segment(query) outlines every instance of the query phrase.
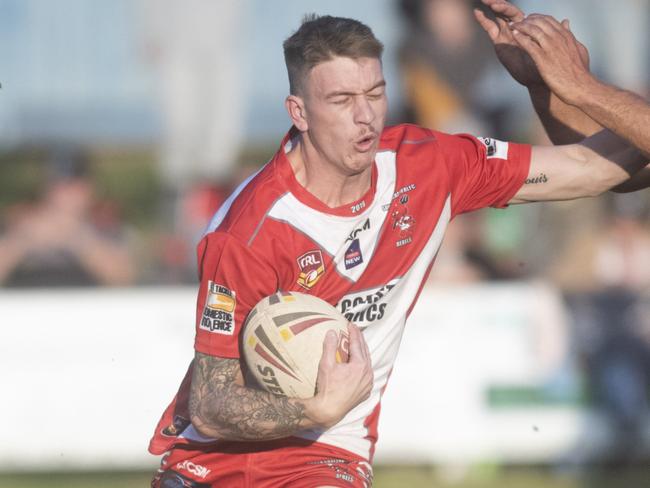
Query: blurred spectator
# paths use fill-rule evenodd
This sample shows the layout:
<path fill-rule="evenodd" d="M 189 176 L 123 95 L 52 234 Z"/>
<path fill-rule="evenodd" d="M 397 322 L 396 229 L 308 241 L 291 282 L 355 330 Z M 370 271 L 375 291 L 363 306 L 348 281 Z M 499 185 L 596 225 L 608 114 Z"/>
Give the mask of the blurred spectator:
<path fill-rule="evenodd" d="M 463 132 L 502 137 L 506 130 L 507 111 L 512 102 L 506 95 L 507 86 L 493 81 L 494 76 L 506 76 L 496 59 L 491 45 L 473 18 L 472 9 L 481 5 L 479 0 L 400 0 L 400 8 L 406 23 L 406 32 L 399 51 L 399 57 L 403 78 L 407 115 L 415 123 L 446 132 Z"/>
<path fill-rule="evenodd" d="M 645 223 L 647 212 L 643 194 L 612 195 L 608 218 L 603 219 L 598 230 L 578 235 L 570 242 L 567 250 L 561 255 L 552 272 L 553 279 L 568 292 L 567 299 L 574 318 L 577 351 L 585 362 L 596 405 L 606 416 L 613 436 L 608 455 L 618 461 L 633 461 L 637 443 L 643 440 L 643 427 L 649 408 L 647 386 L 650 382 L 650 338 L 648 322 L 643 311 L 647 306 L 647 293 L 650 289 L 650 230 Z"/>
<path fill-rule="evenodd" d="M 49 286 L 125 285 L 132 283 L 135 277 L 133 258 L 124 240 L 124 229 L 109 203 L 96 201 L 93 183 L 88 174 L 88 164 L 83 153 L 66 151 L 58 151 L 52 159 L 48 184 L 43 196 L 34 203 L 17 204 L 7 211 L 6 230 L 0 237 L 0 284 L 7 286 Z"/>

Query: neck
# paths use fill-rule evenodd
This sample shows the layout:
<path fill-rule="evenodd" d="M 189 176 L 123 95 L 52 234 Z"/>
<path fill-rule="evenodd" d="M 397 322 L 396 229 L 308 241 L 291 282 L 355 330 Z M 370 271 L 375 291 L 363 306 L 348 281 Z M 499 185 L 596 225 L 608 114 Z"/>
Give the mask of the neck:
<path fill-rule="evenodd" d="M 309 192 L 330 208 L 334 208 L 351 203 L 361 198 L 369 189 L 371 185 L 372 165 L 358 173 L 347 173 L 333 163 L 328 161 L 309 140 L 307 136 L 300 134 L 297 139 L 297 143 L 287 155 L 297 181 Z"/>

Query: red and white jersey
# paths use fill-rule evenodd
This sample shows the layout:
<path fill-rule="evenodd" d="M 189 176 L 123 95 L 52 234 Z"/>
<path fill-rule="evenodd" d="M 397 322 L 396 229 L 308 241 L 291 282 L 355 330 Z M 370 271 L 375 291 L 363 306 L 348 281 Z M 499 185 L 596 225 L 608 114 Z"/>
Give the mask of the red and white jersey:
<path fill-rule="evenodd" d="M 247 315 L 259 300 L 280 290 L 313 294 L 334 305 L 361 329 L 370 349 L 375 383 L 370 397 L 351 411 L 337 425 L 325 431 L 313 430 L 299 432 L 297 436 L 342 448 L 371 460 L 374 449 L 381 398 L 393 367 L 408 314 L 413 307 L 440 246 L 447 225 L 457 214 L 489 206 L 503 207 L 518 191 L 528 174 L 531 150 L 529 146 L 464 135 L 453 136 L 409 125 L 402 125 L 384 129 L 372 172 L 371 189 L 357 201 L 338 208 L 327 207 L 298 184 L 286 155 L 294 144 L 295 128 L 288 133 L 274 158 L 239 187 L 217 212 L 198 248 L 201 284 L 198 295 L 195 350 L 205 354 L 228 358 L 240 358 L 239 333 Z M 176 398 L 162 417 L 150 446 L 151 453 L 162 453 L 177 443 L 215 442 L 200 435 L 188 421 L 187 402 L 190 379 L 188 373 Z"/>

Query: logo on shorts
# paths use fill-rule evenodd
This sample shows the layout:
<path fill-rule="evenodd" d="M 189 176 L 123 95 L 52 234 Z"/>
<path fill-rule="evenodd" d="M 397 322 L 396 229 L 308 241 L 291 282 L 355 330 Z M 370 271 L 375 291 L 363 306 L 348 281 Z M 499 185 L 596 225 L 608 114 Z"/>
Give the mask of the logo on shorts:
<path fill-rule="evenodd" d="M 236 305 L 236 297 L 235 292 L 222 285 L 209 281 L 208 284 L 208 293 L 200 323 L 200 328 L 209 332 L 228 335 L 234 334 L 234 316 Z"/>
<path fill-rule="evenodd" d="M 297 261 L 300 271 L 297 283 L 304 288 L 309 290 L 314 286 L 325 272 L 323 257 L 320 250 L 314 250 L 306 253 L 297 258 Z"/>
<path fill-rule="evenodd" d="M 203 479 L 212 471 L 205 467 L 194 463 L 188 460 L 183 461 L 176 464 L 175 469 L 184 470 L 190 473 Z"/>

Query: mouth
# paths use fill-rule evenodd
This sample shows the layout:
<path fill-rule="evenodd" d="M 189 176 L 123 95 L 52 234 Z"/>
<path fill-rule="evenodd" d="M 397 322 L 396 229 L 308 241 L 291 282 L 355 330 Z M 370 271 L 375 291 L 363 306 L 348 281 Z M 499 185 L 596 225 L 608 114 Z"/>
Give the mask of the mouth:
<path fill-rule="evenodd" d="M 377 135 L 373 133 L 369 133 L 359 138 L 354 141 L 354 146 L 358 152 L 367 152 L 371 150 L 377 138 Z"/>

